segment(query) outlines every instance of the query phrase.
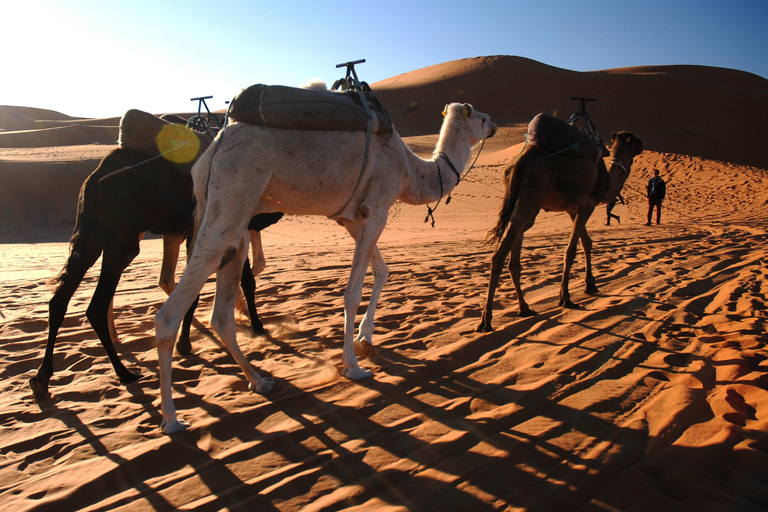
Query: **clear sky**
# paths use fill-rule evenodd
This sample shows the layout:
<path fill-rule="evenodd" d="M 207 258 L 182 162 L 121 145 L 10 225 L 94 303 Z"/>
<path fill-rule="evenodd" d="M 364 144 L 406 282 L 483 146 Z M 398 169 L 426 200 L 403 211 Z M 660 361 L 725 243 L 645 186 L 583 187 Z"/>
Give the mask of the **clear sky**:
<path fill-rule="evenodd" d="M 133 107 L 155 113 L 192 111 L 191 96 L 214 95 L 209 107 L 220 110 L 240 89 L 255 83 L 299 86 L 316 77 L 330 84 L 344 74 L 334 66 L 348 60 L 367 59 L 357 69 L 360 79 L 371 83 L 426 66 L 463 58 L 496 55 L 516 55 L 566 69 L 584 71 L 644 65 L 689 64 L 734 68 L 768 78 L 768 1 L 764 0 L 444 0 L 330 0 L 122 0 L 0 0 L 2 23 L 0 104 L 44 108 L 79 117 L 114 117 Z"/>

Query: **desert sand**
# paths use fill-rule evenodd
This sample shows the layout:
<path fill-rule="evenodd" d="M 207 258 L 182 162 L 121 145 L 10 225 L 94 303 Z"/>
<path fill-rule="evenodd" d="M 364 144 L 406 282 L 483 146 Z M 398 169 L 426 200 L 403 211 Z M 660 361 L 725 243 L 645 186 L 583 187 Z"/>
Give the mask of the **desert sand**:
<path fill-rule="evenodd" d="M 354 245 L 343 229 L 325 218 L 287 218 L 262 233 L 268 267 L 257 280 L 257 304 L 269 336 L 253 337 L 241 318 L 238 342 L 255 367 L 279 381 L 267 396 L 251 393 L 234 360 L 220 348 L 213 331 L 192 329 L 193 355 L 174 358 L 174 399 L 190 430 L 169 437 L 161 433 L 153 317 L 166 298 L 157 285 L 163 243 L 149 236 L 121 281 L 115 301 L 121 358 L 144 378 L 121 387 L 84 314 L 98 277 L 98 262 L 74 296 L 58 340 L 50 400 L 36 404 L 27 384 L 41 361 L 47 335 L 49 284 L 66 260 L 79 184 L 114 146 L 115 120 L 80 120 L 47 111 L 0 106 L 0 314 L 0 501 L 6 510 L 298 510 L 755 511 L 768 509 L 768 314 L 768 149 L 754 134 L 764 132 L 758 112 L 768 112 L 768 81 L 739 71 L 689 66 L 634 68 L 580 74 L 515 57 L 484 57 L 441 64 L 372 84 L 412 149 L 429 158 L 445 102 L 467 100 L 501 124 L 499 135 L 487 141 L 472 171 L 435 213 L 435 228 L 424 222 L 426 208 L 395 204 L 379 246 L 392 271 L 377 312 L 376 356 L 360 363 L 375 372 L 372 379 L 352 382 L 340 376 L 344 292 Z M 488 279 L 491 248 L 484 243 L 501 205 L 503 171 L 523 147 L 526 123 L 540 110 L 566 118 L 576 107 L 572 94 L 598 97 L 588 110 L 605 140 L 613 130 L 631 130 L 644 141 L 646 151 L 636 158 L 623 194 L 628 204 L 613 209 L 622 222 L 605 226 L 605 208 L 599 206 L 589 223 L 598 296 L 583 293 L 583 258 L 578 254 L 570 289 L 578 310 L 557 307 L 562 258 L 571 227 L 567 214 L 542 212 L 524 240 L 523 285 L 535 317 L 519 318 L 511 279 L 503 274 L 494 309 L 494 333 L 476 333 Z M 645 227 L 645 185 L 655 167 L 668 184 L 660 226 Z M 205 286 L 197 316 L 207 327 L 215 282 Z M 709 115 L 698 115 L 698 104 L 709 107 Z"/>

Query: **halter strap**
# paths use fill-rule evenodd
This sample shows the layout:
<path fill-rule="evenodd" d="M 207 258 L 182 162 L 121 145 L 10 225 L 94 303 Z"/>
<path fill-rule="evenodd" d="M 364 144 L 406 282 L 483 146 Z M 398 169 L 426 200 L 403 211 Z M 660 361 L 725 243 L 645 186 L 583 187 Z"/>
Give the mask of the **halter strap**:
<path fill-rule="evenodd" d="M 618 165 L 624 173 L 625 175 L 629 173 L 628 172 L 626 168 L 622 162 L 614 158 L 613 160 L 612 158 L 612 166 L 614 165 Z"/>
<path fill-rule="evenodd" d="M 455 174 L 457 178 L 457 185 L 461 180 L 461 176 L 457 169 L 456 168 L 447 155 L 443 152 L 442 152 L 440 153 L 439 153 L 438 157 L 443 158 L 449 166 L 450 168 Z M 439 164 L 438 166 L 438 173 L 439 171 Z"/>

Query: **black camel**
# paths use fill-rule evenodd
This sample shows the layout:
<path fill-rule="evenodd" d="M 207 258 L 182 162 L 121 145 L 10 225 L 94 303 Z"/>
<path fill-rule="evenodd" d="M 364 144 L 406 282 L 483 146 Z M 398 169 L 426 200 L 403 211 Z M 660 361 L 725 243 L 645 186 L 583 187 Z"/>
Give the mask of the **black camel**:
<path fill-rule="evenodd" d="M 28 382 L 36 401 L 48 399 L 49 382 L 53 374 L 53 354 L 57 333 L 63 322 L 69 302 L 87 271 L 103 253 L 101 270 L 95 292 L 85 314 L 102 344 L 121 383 L 126 384 L 137 380 L 141 376 L 128 370 L 118 358 L 110 333 L 112 325 L 110 315 L 111 303 L 123 271 L 139 253 L 139 242 L 145 231 L 175 238 L 176 250 L 171 269 L 175 268 L 179 242 L 192 234 L 193 224 L 194 200 L 191 175 L 163 158 L 152 158 L 141 152 L 121 147 L 111 152 L 85 181 L 79 194 L 75 228 L 70 243 L 70 254 L 64 267 L 55 280 L 56 288 L 49 305 L 49 332 L 44 358 L 36 374 Z M 241 284 L 247 301 L 253 333 L 264 333 L 254 303 L 255 282 L 249 263 L 246 259 Z M 179 353 L 188 354 L 191 350 L 189 331 L 196 302 L 187 314 L 178 347 Z M 253 217 L 248 229 L 260 230 L 278 221 L 282 214 L 266 214 Z"/>

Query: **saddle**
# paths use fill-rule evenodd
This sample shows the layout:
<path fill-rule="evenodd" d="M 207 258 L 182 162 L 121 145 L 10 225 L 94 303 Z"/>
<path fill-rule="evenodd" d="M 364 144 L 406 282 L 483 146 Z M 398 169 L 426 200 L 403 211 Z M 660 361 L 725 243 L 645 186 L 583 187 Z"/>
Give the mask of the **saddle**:
<path fill-rule="evenodd" d="M 568 156 L 583 158 L 592 158 L 607 157 L 610 153 L 604 144 L 591 138 L 589 134 L 581 129 L 551 115 L 540 113 L 529 123 L 527 143 L 549 151 L 561 153 Z"/>
<path fill-rule="evenodd" d="M 229 111 L 229 118 L 234 121 L 277 128 L 323 131 L 369 131 L 369 118 L 372 122 L 371 133 L 390 134 L 393 130 L 392 122 L 386 110 L 370 90 L 363 93 L 372 118 L 366 114 L 366 108 L 358 91 L 335 92 L 331 91 L 320 91 L 284 86 L 257 84 L 242 90 L 232 101 Z"/>

